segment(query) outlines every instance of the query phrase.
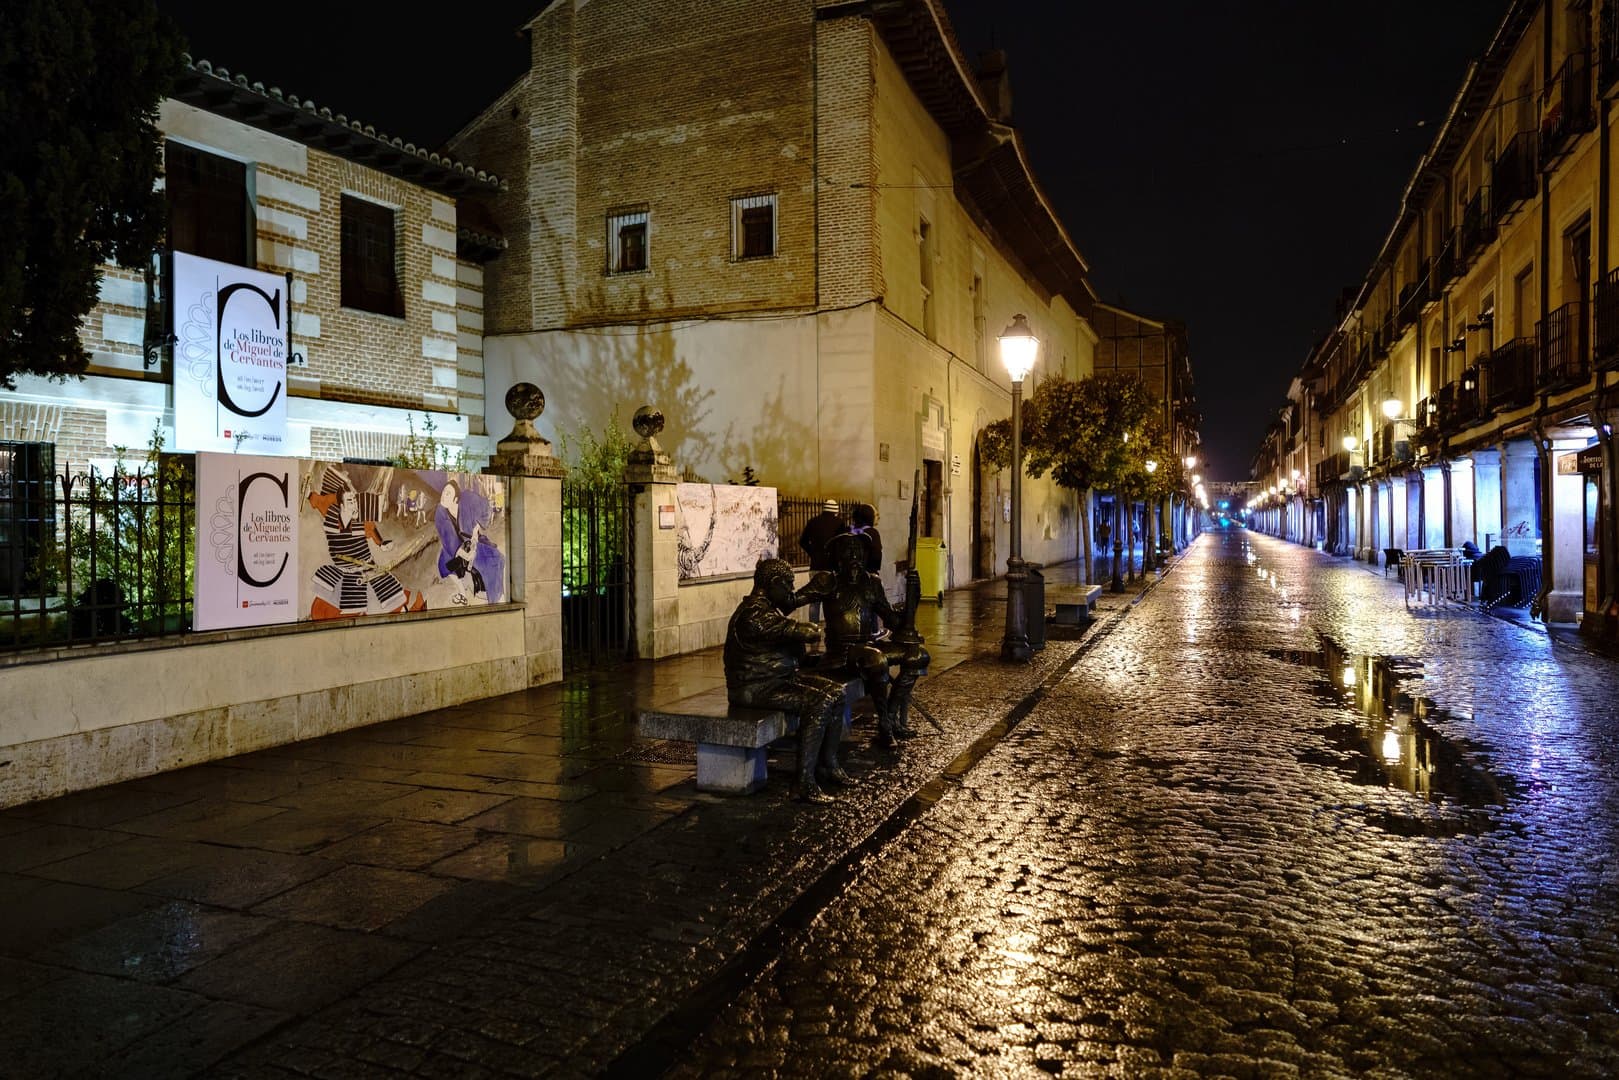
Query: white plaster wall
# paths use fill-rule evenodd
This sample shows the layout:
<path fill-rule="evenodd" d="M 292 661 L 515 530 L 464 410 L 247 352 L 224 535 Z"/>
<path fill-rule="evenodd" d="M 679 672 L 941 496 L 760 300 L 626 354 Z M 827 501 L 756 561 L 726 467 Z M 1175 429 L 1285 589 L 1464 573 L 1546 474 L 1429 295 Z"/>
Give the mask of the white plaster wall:
<path fill-rule="evenodd" d="M 286 631 L 241 631 L 179 639 L 178 644 L 134 645 L 0 668 L 0 699 L 8 704 L 0 729 L 0 807 L 304 739 L 528 687 L 521 608 L 505 608 L 446 616 L 359 620 L 350 625 Z"/>
<path fill-rule="evenodd" d="M 750 576 L 731 580 L 682 584 L 678 591 L 680 652 L 687 653 L 723 644 L 730 617 L 743 597 L 751 591 L 753 581 Z"/>
<path fill-rule="evenodd" d="M 678 469 L 690 468 L 713 483 L 740 476 L 744 466 L 752 466 L 762 482 L 790 494 L 816 495 L 821 477 L 823 439 L 837 446 L 847 426 L 856 429 L 869 415 L 870 399 L 849 379 L 825 409 L 817 356 L 817 319 L 807 316 L 611 326 L 595 331 L 547 331 L 485 338 L 485 398 L 498 401 L 516 381 L 533 382 L 546 394 L 547 406 L 536 427 L 560 446 L 559 431 L 601 433 L 616 410 L 619 426 L 627 432 L 635 409 L 649 403 L 663 410 L 667 424 L 659 439 Z M 869 335 L 862 357 L 870 369 Z M 828 371 L 824 376 L 836 381 L 842 372 Z"/>

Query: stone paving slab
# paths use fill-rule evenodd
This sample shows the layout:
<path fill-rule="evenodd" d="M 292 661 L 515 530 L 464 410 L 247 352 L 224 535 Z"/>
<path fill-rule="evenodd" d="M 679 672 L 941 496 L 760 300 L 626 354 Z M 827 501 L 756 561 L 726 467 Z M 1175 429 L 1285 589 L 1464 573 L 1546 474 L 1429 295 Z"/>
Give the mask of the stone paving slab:
<path fill-rule="evenodd" d="M 0 999 L 56 988 L 50 1018 L 26 1013 L 10 1028 L 42 1072 L 106 1069 L 126 1075 L 386 1075 L 573 1074 L 601 1067 L 740 951 L 815 879 L 1082 646 L 1056 640 L 1027 668 L 1005 668 L 996 658 L 1004 613 L 1004 584 L 954 592 L 918 614 L 936 661 L 916 698 L 943 726 L 912 717 L 924 733 L 897 755 L 871 747 L 869 719 L 847 744 L 850 770 L 865 780 L 829 809 L 787 802 L 787 757 L 774 754 L 769 788 L 745 800 L 696 793 L 690 748 L 635 739 L 631 709 L 723 683 L 718 651 L 645 664 L 0 812 L 0 917 Z M 101 1022 L 93 1003 L 129 1001 L 130 1026 L 75 1040 Z M 1126 610 L 1134 593 L 1104 596 L 1103 612 Z M 1071 580 L 1072 568 L 1051 567 L 1047 580 Z"/>

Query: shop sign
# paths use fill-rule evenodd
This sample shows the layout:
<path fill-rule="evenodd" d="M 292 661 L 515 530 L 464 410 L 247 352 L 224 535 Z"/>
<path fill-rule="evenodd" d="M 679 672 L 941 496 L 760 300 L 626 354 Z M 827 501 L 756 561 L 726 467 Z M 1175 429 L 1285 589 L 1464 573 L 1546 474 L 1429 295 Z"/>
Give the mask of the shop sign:
<path fill-rule="evenodd" d="M 1578 454 L 1578 471 L 1586 475 L 1600 475 L 1603 470 L 1603 461 L 1602 446 L 1598 444 L 1587 448 Z"/>
<path fill-rule="evenodd" d="M 174 348 L 173 379 L 177 450 L 281 454 L 286 450 L 287 367 L 290 348 L 290 289 L 287 277 L 178 252 L 172 255 L 172 297 Z"/>

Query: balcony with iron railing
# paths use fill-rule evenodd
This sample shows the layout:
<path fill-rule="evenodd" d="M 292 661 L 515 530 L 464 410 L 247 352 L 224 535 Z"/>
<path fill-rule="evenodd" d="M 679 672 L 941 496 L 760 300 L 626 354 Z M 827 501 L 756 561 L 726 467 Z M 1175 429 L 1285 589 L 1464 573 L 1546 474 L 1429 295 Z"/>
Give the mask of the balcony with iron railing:
<path fill-rule="evenodd" d="M 1493 211 L 1497 222 L 1504 221 L 1516 207 L 1536 194 L 1537 177 L 1536 168 L 1537 137 L 1535 133 L 1525 131 L 1516 135 L 1504 147 L 1492 170 Z"/>
<path fill-rule="evenodd" d="M 1402 330 L 1415 322 L 1429 298 L 1428 278 L 1425 272 L 1419 280 L 1410 282 L 1403 286 L 1400 291 L 1396 320 L 1397 329 Z"/>
<path fill-rule="evenodd" d="M 1459 258 L 1464 265 L 1481 251 L 1494 239 L 1496 228 L 1495 220 L 1491 213 L 1491 191 L 1489 187 L 1483 187 L 1473 194 L 1463 209 L 1460 226 L 1458 230 Z"/>
<path fill-rule="evenodd" d="M 1404 421 L 1395 420 L 1384 423 L 1374 437 L 1374 461 L 1377 465 L 1385 468 L 1408 463 L 1411 458 L 1410 444 L 1400 429 Z"/>
<path fill-rule="evenodd" d="M 1548 392 L 1567 390 L 1582 384 L 1590 377 L 1589 335 L 1587 327 L 1587 306 L 1583 300 L 1574 300 L 1551 312 L 1541 324 L 1541 343 L 1537 380 L 1539 389 Z"/>
<path fill-rule="evenodd" d="M 1538 337 L 1531 336 L 1513 339 L 1496 348 L 1487 361 L 1487 403 L 1492 411 L 1519 407 L 1531 403 L 1535 395 L 1535 373 L 1538 349 Z"/>
<path fill-rule="evenodd" d="M 1457 255 L 1458 231 L 1454 229 L 1445 234 L 1441 249 L 1434 258 L 1435 269 L 1432 279 L 1436 296 L 1440 291 L 1460 274 L 1463 265 Z"/>
<path fill-rule="evenodd" d="M 1447 388 L 1449 404 L 1448 409 L 1441 407 L 1441 428 L 1450 433 L 1463 431 L 1473 426 L 1485 418 L 1482 402 L 1479 366 L 1473 366 L 1463 371 L 1461 377 Z"/>
<path fill-rule="evenodd" d="M 1352 454 L 1343 450 L 1325 458 L 1316 465 L 1315 470 L 1316 488 L 1320 489 L 1338 482 L 1351 472 Z"/>
<path fill-rule="evenodd" d="M 1594 335 L 1592 353 L 1593 364 L 1597 370 L 1609 370 L 1619 366 L 1619 269 L 1615 269 L 1596 285 L 1594 307 Z"/>
<path fill-rule="evenodd" d="M 1413 412 L 1411 442 L 1414 448 L 1430 448 L 1437 445 L 1441 436 L 1438 420 L 1438 407 L 1436 395 L 1417 401 Z"/>
<path fill-rule="evenodd" d="M 1449 383 L 1439 388 L 1429 399 L 1431 413 L 1430 424 L 1440 432 L 1449 434 L 1453 429 L 1452 422 L 1455 410 L 1455 383 Z"/>
<path fill-rule="evenodd" d="M 1590 52 L 1583 50 L 1571 54 L 1547 83 L 1544 95 L 1539 133 L 1539 166 L 1548 170 L 1555 160 L 1568 152 L 1581 135 L 1595 128 L 1595 112 L 1592 97 Z"/>
<path fill-rule="evenodd" d="M 1607 97 L 1619 90 L 1619 4 L 1608 2 L 1601 5 L 1598 20 L 1597 45 L 1597 92 L 1600 97 Z"/>

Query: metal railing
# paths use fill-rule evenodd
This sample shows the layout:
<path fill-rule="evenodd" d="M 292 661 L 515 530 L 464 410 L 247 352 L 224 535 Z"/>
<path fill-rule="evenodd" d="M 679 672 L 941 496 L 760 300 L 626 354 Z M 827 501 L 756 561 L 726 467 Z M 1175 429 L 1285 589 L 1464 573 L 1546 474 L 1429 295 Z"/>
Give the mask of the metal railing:
<path fill-rule="evenodd" d="M 1495 234 L 1495 220 L 1490 211 L 1492 193 L 1487 185 L 1475 192 L 1463 210 L 1459 232 L 1459 251 L 1464 261 L 1473 257 L 1493 239 Z"/>
<path fill-rule="evenodd" d="M 1464 370 L 1460 379 L 1451 385 L 1451 411 L 1445 420 L 1446 430 L 1461 431 L 1484 419 L 1480 386 L 1480 371 L 1477 365 Z"/>
<path fill-rule="evenodd" d="M 633 595 L 634 538 L 633 499 L 621 485 L 597 486 L 570 481 L 562 485 L 561 516 L 561 601 L 563 664 L 565 673 L 592 666 L 620 662 L 631 654 L 634 646 Z"/>
<path fill-rule="evenodd" d="M 1542 346 L 1537 381 L 1541 390 L 1553 391 L 1571 388 L 1584 382 L 1590 375 L 1589 344 L 1586 317 L 1587 306 L 1583 300 L 1574 300 L 1549 313 L 1541 325 Z"/>
<path fill-rule="evenodd" d="M 1600 371 L 1619 366 L 1619 269 L 1615 269 L 1596 284 L 1594 306 L 1594 336 L 1592 353 L 1595 367 Z"/>
<path fill-rule="evenodd" d="M 55 468 L 48 444 L 0 442 L 0 651 L 21 652 L 78 644 L 158 637 L 188 631 L 191 626 L 195 523 L 194 457 L 168 454 L 137 468 Z"/>
<path fill-rule="evenodd" d="M 809 556 L 801 549 L 799 539 L 806 525 L 824 509 L 825 499 L 802 496 L 778 495 L 779 557 L 787 561 L 796 569 L 807 569 L 810 564 Z M 839 512 L 846 524 L 855 505 L 854 501 L 839 501 Z"/>
<path fill-rule="evenodd" d="M 1547 83 L 1539 133 L 1540 166 L 1547 169 L 1555 158 L 1568 150 L 1580 134 L 1592 130 L 1595 126 L 1589 51 L 1581 50 L 1570 55 Z"/>
<path fill-rule="evenodd" d="M 1425 275 L 1422 280 L 1409 282 L 1400 289 L 1396 327 L 1403 328 L 1415 322 L 1428 299 L 1428 282 Z"/>
<path fill-rule="evenodd" d="M 1604 96 L 1619 82 L 1619 5 L 1604 2 L 1598 16 L 1597 49 L 1597 71 L 1598 93 Z"/>
<path fill-rule="evenodd" d="M 1532 336 L 1514 339 L 1498 347 L 1487 360 L 1487 401 L 1492 410 L 1517 407 L 1531 403 L 1535 394 L 1535 371 L 1539 338 Z"/>
<path fill-rule="evenodd" d="M 1535 195 L 1537 182 L 1536 165 L 1537 142 L 1535 133 L 1525 131 L 1510 139 L 1494 164 L 1492 172 L 1495 216 L 1498 222 L 1519 204 Z"/>

